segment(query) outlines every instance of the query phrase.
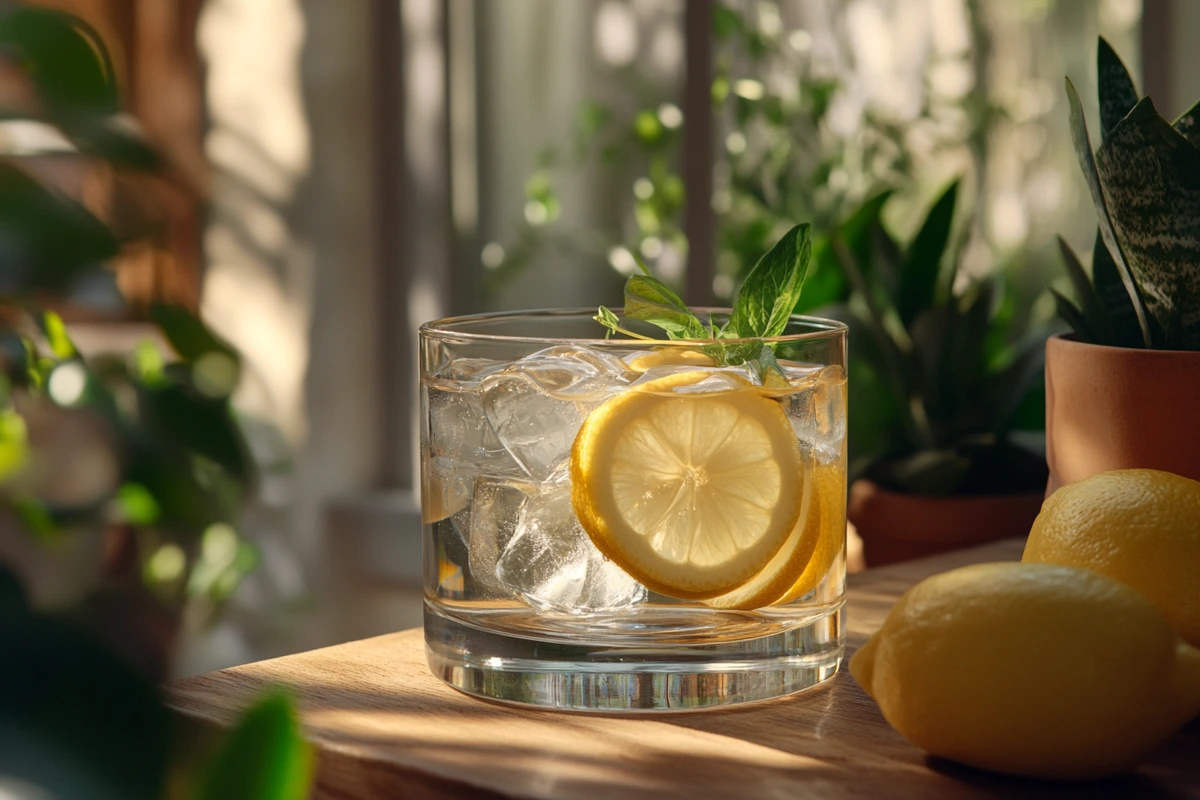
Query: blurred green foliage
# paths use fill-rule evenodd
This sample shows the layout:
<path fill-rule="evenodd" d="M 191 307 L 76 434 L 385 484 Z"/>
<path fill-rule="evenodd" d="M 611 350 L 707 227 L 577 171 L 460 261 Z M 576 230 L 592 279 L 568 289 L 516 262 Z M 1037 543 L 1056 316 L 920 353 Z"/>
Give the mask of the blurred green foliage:
<path fill-rule="evenodd" d="M 959 188 L 956 181 L 943 191 L 906 247 L 899 244 L 882 224 L 881 215 L 890 193 L 878 194 L 833 233 L 830 245 L 853 287 L 848 300 L 823 311 L 850 324 L 849 406 L 852 410 L 851 477 L 865 476 L 893 490 L 927 495 L 992 494 L 1042 490 L 1048 474 L 1042 456 L 1014 441 L 1014 431 L 1040 431 L 1044 425 L 1044 342 L 1049 329 L 1023 330 L 1014 312 L 1012 294 L 1000 274 L 973 280 L 960 275 L 961 255 L 955 217 Z"/>
<path fill-rule="evenodd" d="M 1047 329 L 1029 330 L 1031 297 L 1013 279 L 1014 271 L 997 264 L 987 279 L 961 276 L 971 215 L 958 183 L 942 193 L 905 247 L 883 223 L 886 210 L 893 219 L 922 216 L 911 207 L 917 160 L 905 138 L 909 128 L 866 107 L 853 133 L 839 133 L 830 118 L 843 86 L 794 49 L 792 31 L 760 24 L 764 3 L 747 9 L 716 3 L 713 18 L 715 58 L 712 99 L 721 139 L 713 170 L 718 298 L 725 302 L 774 241 L 797 223 L 813 223 L 812 262 L 795 312 L 839 317 L 850 323 L 850 477 L 868 476 L 895 489 L 926 494 L 1022 491 L 1045 484 L 1044 461 L 1040 455 L 1044 405 L 1040 358 Z M 582 167 L 588 160 L 637 165 L 625 272 L 642 258 L 654 268 L 661 252 L 687 253 L 682 223 L 685 190 L 677 166 L 685 121 L 679 108 L 667 103 L 622 117 L 603 105 L 588 103 L 581 109 L 569 147 L 545 150 L 529 202 L 553 204 L 553 213 L 529 217 L 504 263 L 486 274 L 496 284 L 522 267 L 551 234 L 545 228 L 560 212 L 551 188 L 555 170 Z M 965 136 L 975 170 L 981 170 L 990 127 L 1002 111 L 971 92 L 955 102 L 968 122 Z M 923 157 L 964 143 L 952 135 L 946 142 L 935 138 Z M 934 120 L 928 91 L 917 120 Z M 986 38 L 976 9 L 970 10 L 975 37 Z"/>
<path fill-rule="evenodd" d="M 0 773 L 65 798 L 164 798 L 174 743 L 158 687 L 176 641 L 184 608 L 213 612 L 257 561 L 256 551 L 237 531 L 242 504 L 256 482 L 256 467 L 230 401 L 241 370 L 239 353 L 186 308 L 154 307 L 151 318 L 174 353 L 166 357 L 154 342 L 143 343 L 130 355 L 83 356 L 53 305 L 79 277 L 95 272 L 127 245 L 81 203 L 38 179 L 37 156 L 0 153 L 0 504 L 29 534 L 50 542 L 91 532 L 104 536 L 106 552 L 99 583 L 71 608 L 34 609 L 15 574 L 0 566 Z M 117 81 L 107 50 L 95 31 L 73 15 L 0 3 L 0 57 L 28 82 L 30 101 L 0 111 L 0 120 L 38 123 L 70 141 L 80 168 L 102 162 L 115 170 L 154 170 L 160 162 L 153 148 L 121 117 Z M 275 695 L 254 708 L 201 778 L 196 798 L 250 796 L 282 800 L 305 797 L 312 764 L 286 697 Z M 252 796 L 229 787 L 258 787 Z"/>
<path fill-rule="evenodd" d="M 236 797 L 253 798 L 257 800 L 290 800 L 306 797 L 314 763 L 311 748 L 303 742 L 291 703 L 286 695 L 275 693 L 262 699 L 246 713 L 215 755 L 195 795 L 196 800 L 225 800 Z"/>
<path fill-rule="evenodd" d="M 729 301 L 738 282 L 787 230 L 808 221 L 817 233 L 814 268 L 797 311 L 806 311 L 845 297 L 849 288 L 820 235 L 853 213 L 864 200 L 885 187 L 910 186 L 911 162 L 901 126 L 868 109 L 854 134 L 838 134 L 829 124 L 830 107 L 840 87 L 838 80 L 819 74 L 802 58 L 798 67 L 784 30 L 765 32 L 749 14 L 718 2 L 713 17 L 715 60 L 712 94 L 721 150 L 715 161 L 716 259 L 719 276 L 715 288 L 718 299 Z M 632 188 L 631 227 L 618 243 L 654 268 L 666 254 L 682 260 L 688 247 L 682 227 L 685 187 L 678 169 L 684 121 L 681 109 L 670 103 L 652 105 L 623 116 L 601 102 L 589 101 L 581 106 L 568 145 L 546 147 L 526 188 L 525 222 L 513 242 L 505 243 L 506 259 L 485 274 L 484 292 L 493 291 L 555 238 L 550 226 L 561 215 L 561 202 L 553 187 L 560 171 L 580 169 L 593 158 L 605 165 L 638 165 Z M 762 77 L 792 69 L 786 88 Z M 624 259 L 624 272 L 633 272 L 633 259 Z"/>

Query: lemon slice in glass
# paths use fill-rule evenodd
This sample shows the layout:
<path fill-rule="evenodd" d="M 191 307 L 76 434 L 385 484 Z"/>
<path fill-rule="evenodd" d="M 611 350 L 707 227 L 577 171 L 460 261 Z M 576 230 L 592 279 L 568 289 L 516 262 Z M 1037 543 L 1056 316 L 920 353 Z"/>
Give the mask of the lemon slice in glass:
<path fill-rule="evenodd" d="M 748 610 L 791 601 L 813 590 L 827 574 L 841 548 L 845 530 L 843 515 L 845 496 L 844 470 L 835 465 L 817 464 L 812 469 L 808 483 L 811 487 L 806 509 L 785 543 L 760 573 L 730 592 L 704 602 L 714 608 Z"/>
<path fill-rule="evenodd" d="M 629 368 L 636 372 L 644 373 L 653 368 L 668 366 L 699 367 L 709 367 L 714 366 L 713 360 L 707 355 L 697 350 L 688 349 L 678 346 L 672 346 L 650 351 L 642 354 L 629 361 Z"/>
<path fill-rule="evenodd" d="M 651 381 L 611 399 L 588 416 L 575 441 L 571 458 L 572 502 L 579 521 L 600 551 L 649 589 L 676 598 L 703 599 L 725 594 L 757 575 L 784 545 L 804 510 L 808 486 L 793 428 L 778 402 L 762 395 L 746 380 L 704 371 L 687 371 Z"/>

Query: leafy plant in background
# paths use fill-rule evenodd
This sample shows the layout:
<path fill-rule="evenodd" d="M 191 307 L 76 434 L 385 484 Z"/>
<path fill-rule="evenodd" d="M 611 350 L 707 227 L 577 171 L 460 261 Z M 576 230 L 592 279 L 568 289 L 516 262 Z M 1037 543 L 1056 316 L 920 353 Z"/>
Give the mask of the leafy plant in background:
<path fill-rule="evenodd" d="M 827 118 L 840 84 L 805 67 L 783 90 L 751 76 L 769 74 L 784 58 L 788 44 L 780 31 L 765 32 L 738 9 L 719 3 L 714 6 L 713 26 L 716 60 L 712 91 L 714 112 L 726 130 L 724 154 L 717 163 L 714 204 L 717 208 L 717 262 L 722 299 L 730 298 L 736 285 L 782 234 L 803 220 L 813 224 L 813 265 L 798 312 L 846 298 L 849 288 L 822 234 L 853 212 L 866 198 L 883 187 L 907 185 L 911 169 L 902 126 L 868 110 L 854 136 L 839 136 L 830 129 Z M 602 103 L 584 103 L 568 148 L 546 148 L 526 185 L 526 218 L 530 224 L 523 227 L 502 264 L 486 273 L 487 286 L 495 287 L 524 265 L 552 236 L 545 228 L 561 214 L 561 203 L 554 189 L 554 173 L 564 167 L 578 168 L 596 155 L 605 165 L 645 164 L 633 182 L 632 243 L 627 249 L 642 256 L 666 278 L 668 255 L 680 262 L 688 246 L 681 227 L 686 189 L 676 167 L 685 119 L 677 106 L 666 104 L 641 108 L 624 118 Z M 600 241 L 596 248 L 606 250 L 616 243 Z M 626 258 L 626 272 L 635 269 L 633 258 Z"/>
<path fill-rule="evenodd" d="M 1200 350 L 1200 101 L 1170 124 L 1157 113 L 1149 96 L 1140 99 L 1129 73 L 1108 42 L 1100 38 L 1097 55 L 1102 144 L 1093 154 L 1080 99 L 1070 80 L 1066 80 L 1073 143 L 1096 208 L 1099 226 L 1093 250 L 1092 275 L 1088 276 L 1074 252 L 1060 238 L 1060 246 L 1079 305 L 1055 291 L 1059 313 L 1081 340 L 1096 344 L 1153 349 Z"/>
<path fill-rule="evenodd" d="M 854 409 L 851 466 L 852 477 L 867 477 L 889 489 L 926 495 L 1013 493 L 1044 488 L 1047 470 L 1043 458 L 1013 442 L 1013 430 L 1042 428 L 1042 381 L 1045 331 L 1024 335 L 1012 328 L 1012 302 L 1005 298 L 998 277 L 960 284 L 958 248 L 952 245 L 958 186 L 955 182 L 937 199 L 907 248 L 896 242 L 880 222 L 880 214 L 891 193 L 878 194 L 836 231 L 831 245 L 854 289 L 848 303 L 826 311 L 851 324 L 850 407 Z"/>
<path fill-rule="evenodd" d="M 0 153 L 0 499 L 9 525 L 53 548 L 68 538 L 99 532 L 104 541 L 97 579 L 70 608 L 36 609 L 13 571 L 0 566 L 0 784 L 40 788 L 58 797 L 141 798 L 164 797 L 173 744 L 171 721 L 155 686 L 167 669 L 185 608 L 216 608 L 255 561 L 254 550 L 235 532 L 242 501 L 255 481 L 255 467 L 229 402 L 240 368 L 238 353 L 185 308 L 154 307 L 151 318 L 176 355 L 169 359 L 150 341 L 126 356 L 83 357 L 59 315 L 48 308 L 74 280 L 94 272 L 127 245 L 83 205 L 40 180 L 37 160 Z M 154 150 L 122 120 L 114 69 L 101 39 L 85 23 L 64 13 L 0 4 L 0 49 L 6 86 L 28 89 L 16 107 L 1 110 L 2 118 L 39 124 L 73 143 L 80 167 L 152 170 L 159 164 Z M 251 737 L 280 758 L 250 760 L 222 751 L 192 797 L 232 797 L 218 787 L 234 784 L 264 787 L 258 798 L 303 797 L 310 761 L 287 700 L 270 699 L 251 713 L 243 725 L 262 734 Z M 245 749 L 247 734 L 235 732 L 230 747 Z"/>

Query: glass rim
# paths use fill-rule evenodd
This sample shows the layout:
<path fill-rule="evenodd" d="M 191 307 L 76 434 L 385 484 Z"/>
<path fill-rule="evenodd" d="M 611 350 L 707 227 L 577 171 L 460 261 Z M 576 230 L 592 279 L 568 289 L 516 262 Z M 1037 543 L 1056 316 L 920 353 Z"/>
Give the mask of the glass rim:
<path fill-rule="evenodd" d="M 594 317 L 597 309 L 586 307 L 502 311 L 453 316 L 427 321 L 419 326 L 418 333 L 423 338 L 451 339 L 472 342 L 518 343 L 527 344 L 548 343 L 557 345 L 578 344 L 590 346 L 649 347 L 694 347 L 698 344 L 708 344 L 714 340 L 611 338 L 532 336 L 486 333 L 455 327 L 529 317 L 540 318 Z M 721 344 L 760 343 L 784 343 L 829 340 L 845 337 L 848 332 L 848 325 L 838 320 L 794 313 L 788 317 L 788 324 L 798 323 L 814 329 L 774 337 L 754 338 L 721 339 Z M 690 309 L 705 315 L 733 313 L 730 308 L 700 306 Z"/>

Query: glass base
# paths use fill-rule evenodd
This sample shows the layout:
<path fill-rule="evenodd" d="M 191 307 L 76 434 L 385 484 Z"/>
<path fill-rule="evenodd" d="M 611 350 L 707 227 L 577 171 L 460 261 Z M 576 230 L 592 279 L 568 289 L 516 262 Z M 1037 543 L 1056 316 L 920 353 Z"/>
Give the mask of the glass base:
<path fill-rule="evenodd" d="M 495 631 L 441 611 L 426 601 L 425 634 L 428 663 L 434 675 L 467 694 L 506 703 L 580 711 L 613 712 L 681 712 L 768 700 L 806 690 L 834 676 L 843 656 L 842 608 L 840 604 L 783 629 L 768 625 L 769 634 L 706 642 L 633 642 L 623 636 L 621 642 L 521 636 Z M 676 624 L 686 624 L 687 610 L 676 609 Z"/>

